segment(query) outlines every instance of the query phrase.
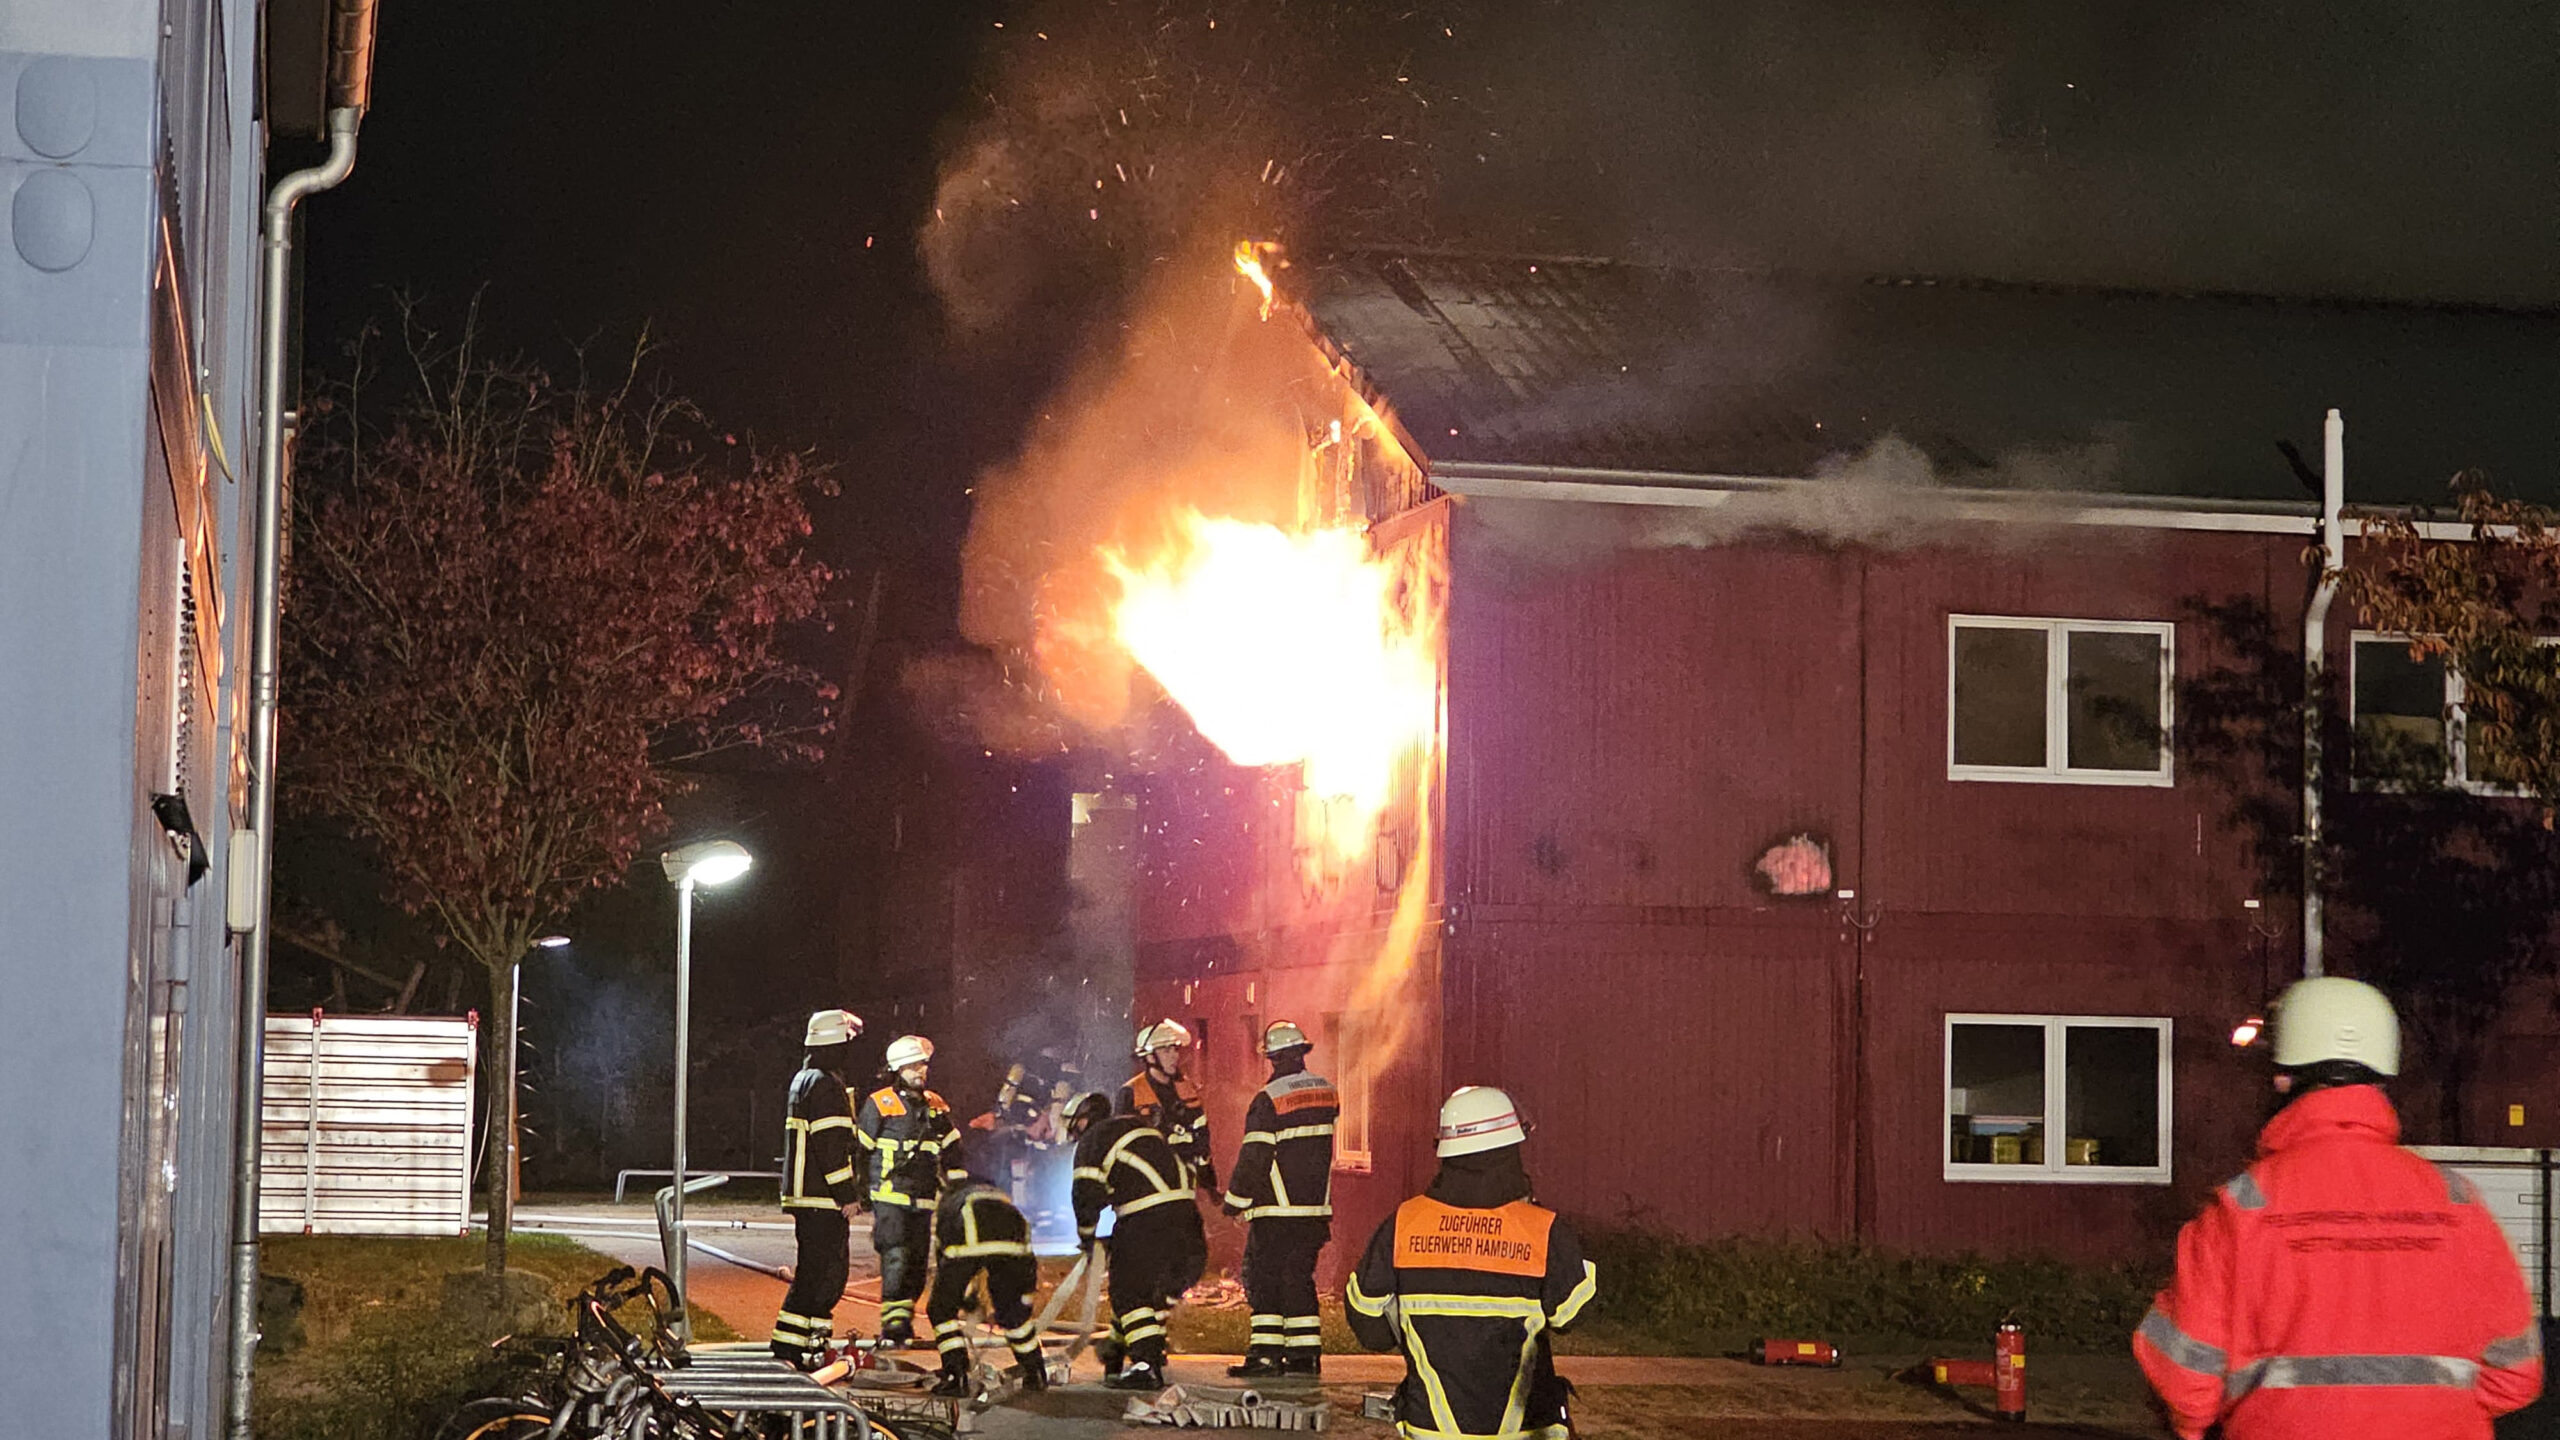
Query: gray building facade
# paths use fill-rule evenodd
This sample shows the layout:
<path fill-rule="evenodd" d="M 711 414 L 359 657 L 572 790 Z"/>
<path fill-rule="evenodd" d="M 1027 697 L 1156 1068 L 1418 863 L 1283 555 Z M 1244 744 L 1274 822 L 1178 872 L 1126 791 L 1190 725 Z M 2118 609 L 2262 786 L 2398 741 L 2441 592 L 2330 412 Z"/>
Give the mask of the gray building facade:
<path fill-rule="evenodd" d="M 256 227 L 261 180 L 257 0 L 7 0 L 0 16 L 0 488 L 0 1232 L 11 1240 L 11 1302 L 0 1308 L 0 1430 L 37 1436 L 208 1436 L 223 1430 L 237 999 L 235 951 L 226 932 L 224 848 L 240 793 L 245 646 Z"/>

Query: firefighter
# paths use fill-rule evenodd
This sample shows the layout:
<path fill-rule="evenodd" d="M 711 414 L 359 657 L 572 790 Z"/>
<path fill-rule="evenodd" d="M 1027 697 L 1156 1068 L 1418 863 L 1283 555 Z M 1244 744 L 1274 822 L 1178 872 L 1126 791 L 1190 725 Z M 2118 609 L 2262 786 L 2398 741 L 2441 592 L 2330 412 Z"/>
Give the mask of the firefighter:
<path fill-rule="evenodd" d="M 1243 1363 L 1228 1369 L 1236 1377 L 1315 1376 L 1320 1372 L 1321 1334 L 1314 1274 L 1319 1252 L 1330 1236 L 1332 1207 L 1328 1195 L 1340 1098 L 1331 1082 L 1306 1069 L 1311 1044 L 1297 1023 L 1281 1019 L 1268 1026 L 1261 1041 L 1273 1078 L 1249 1103 L 1243 1140 L 1222 1205 L 1250 1225 L 1243 1260 L 1244 1281 L 1251 1310 L 1251 1340 Z"/>
<path fill-rule="evenodd" d="M 1596 1273 L 1567 1222 L 1534 1202 L 1519 1151 L 1526 1133 L 1511 1099 L 1500 1089 L 1470 1086 L 1454 1092 L 1439 1111 L 1437 1174 L 1423 1195 L 1409 1199 L 1378 1228 L 1345 1291 L 1350 1323 L 1361 1343 L 1374 1350 L 1402 1349 L 1409 1371 L 1393 1397 L 1398 1431 L 1408 1440 L 1567 1439 L 1569 1385 L 1554 1373 L 1548 1336 L 1573 1324 L 1596 1293 Z"/>
<path fill-rule="evenodd" d="M 1187 1185 L 1214 1192 L 1218 1183 L 1211 1154 L 1208 1122 L 1203 1111 L 1199 1087 L 1182 1073 L 1192 1039 L 1187 1029 L 1168 1017 L 1137 1032 L 1133 1053 L 1141 1069 L 1120 1089 L 1119 1112 L 1140 1117 L 1160 1133 L 1183 1161 Z"/>
<path fill-rule="evenodd" d="M 2468 1182 L 2397 1146 L 2399 1120 L 2383 1086 L 2399 1072 L 2399 1025 L 2388 999 L 2368 984 L 2335 976 L 2297 981 L 2280 1000 L 2273 1022 L 2274 1084 L 2282 1105 L 2260 1134 L 2255 1164 L 2225 1184 L 2179 1236 L 2176 1271 L 2135 1333 L 2133 1352 L 2186 1440 L 2218 1424 L 2231 1440 L 2374 1436 L 2489 1437 L 2491 1418 L 2531 1403 L 2543 1385 L 2542 1340 L 2520 1268 L 2497 1222 Z"/>
<path fill-rule="evenodd" d="M 1034 1393 L 1046 1388 L 1046 1373 L 1032 1308 L 1038 1281 L 1028 1222 L 1003 1191 L 989 1181 L 984 1160 L 945 1166 L 945 1186 L 936 1211 L 936 1264 L 926 1311 L 940 1356 L 941 1378 L 934 1390 L 939 1395 L 964 1395 L 970 1392 L 971 1352 L 960 1315 L 977 1307 L 971 1289 L 983 1276 L 986 1305 L 996 1324 L 1003 1327 L 1023 1390 Z"/>
<path fill-rule="evenodd" d="M 914 1346 L 913 1313 L 924 1288 L 931 1245 L 933 1203 L 938 1191 L 944 1151 L 955 1131 L 946 1102 L 925 1086 L 934 1047 L 924 1036 L 908 1035 L 893 1041 L 886 1052 L 886 1082 L 865 1098 L 858 1118 L 857 1137 L 868 1157 L 867 1198 L 872 1211 L 873 1245 L 881 1260 L 880 1339 Z"/>
<path fill-rule="evenodd" d="M 833 1334 L 832 1313 L 849 1277 L 849 1218 L 861 1203 L 862 1190 L 856 1172 L 853 1117 L 844 1076 L 850 1064 L 851 1041 L 861 1033 L 863 1022 L 849 1011 L 832 1009 L 812 1013 L 806 1026 L 804 1061 L 788 1090 L 781 1204 L 793 1220 L 798 1250 L 790 1288 L 777 1315 L 771 1339 L 772 1353 L 803 1368 L 815 1368 Z"/>
<path fill-rule="evenodd" d="M 1098 1223 L 1106 1205 L 1116 1214 L 1108 1251 L 1108 1296 L 1113 1313 L 1111 1338 L 1098 1347 L 1108 1387 L 1151 1391 L 1165 1386 L 1166 1326 L 1174 1301 L 1197 1283 L 1207 1264 L 1206 1242 L 1196 1196 L 1184 1174 L 1184 1166 L 1163 1135 L 1136 1114 L 1112 1114 L 1110 1102 L 1098 1092 L 1083 1096 L 1069 1109 L 1068 1132 L 1077 1142 L 1073 1198 L 1079 1241 L 1089 1262 L 1093 1264 Z"/>

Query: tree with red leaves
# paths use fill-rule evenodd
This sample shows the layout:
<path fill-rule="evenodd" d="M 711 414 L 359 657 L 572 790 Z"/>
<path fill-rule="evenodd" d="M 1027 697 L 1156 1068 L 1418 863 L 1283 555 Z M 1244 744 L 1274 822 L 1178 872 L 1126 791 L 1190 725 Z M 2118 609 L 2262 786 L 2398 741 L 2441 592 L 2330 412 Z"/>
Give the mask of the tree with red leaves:
<path fill-rule="evenodd" d="M 817 615 L 829 572 L 807 554 L 808 500 L 826 481 L 801 455 L 762 453 L 712 429 L 689 403 L 644 391 L 641 344 L 612 389 L 557 385 L 537 368 L 480 354 L 469 329 L 448 344 L 423 328 L 405 314 L 399 392 L 383 407 L 364 364 L 317 398 L 296 459 L 297 512 L 288 595 L 280 757 L 289 803 L 370 843 L 393 899 L 487 973 L 492 1055 L 509 1053 L 515 964 L 586 892 L 615 883 L 660 831 L 685 761 L 748 745 L 804 756 L 814 751 L 833 692 L 781 652 L 784 628 Z M 506 1268 L 515 1096 L 489 1086 L 488 1146 L 488 1273 Z"/>

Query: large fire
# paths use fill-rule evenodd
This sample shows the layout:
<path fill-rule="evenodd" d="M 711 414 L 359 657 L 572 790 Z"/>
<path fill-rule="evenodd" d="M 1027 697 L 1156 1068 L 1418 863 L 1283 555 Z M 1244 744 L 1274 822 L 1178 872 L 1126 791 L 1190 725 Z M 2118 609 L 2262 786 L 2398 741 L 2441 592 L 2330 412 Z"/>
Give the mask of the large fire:
<path fill-rule="evenodd" d="M 1276 299 L 1274 282 L 1265 261 L 1268 245 L 1247 239 L 1238 241 L 1233 254 L 1233 261 L 1239 273 L 1256 286 L 1261 296 L 1260 315 L 1263 320 L 1269 320 Z"/>
<path fill-rule="evenodd" d="M 1438 613 L 1417 554 L 1373 554 L 1364 530 L 1346 526 L 1300 532 L 1183 509 L 1176 514 L 1169 541 L 1144 558 L 1107 546 L 1101 558 L 1122 592 L 1110 611 L 1116 640 L 1186 711 L 1200 733 L 1240 766 L 1302 766 L 1306 793 L 1325 805 L 1325 843 L 1341 858 L 1364 852 L 1378 819 L 1396 797 L 1400 766 L 1410 784 L 1413 764 L 1430 750 L 1438 725 Z"/>

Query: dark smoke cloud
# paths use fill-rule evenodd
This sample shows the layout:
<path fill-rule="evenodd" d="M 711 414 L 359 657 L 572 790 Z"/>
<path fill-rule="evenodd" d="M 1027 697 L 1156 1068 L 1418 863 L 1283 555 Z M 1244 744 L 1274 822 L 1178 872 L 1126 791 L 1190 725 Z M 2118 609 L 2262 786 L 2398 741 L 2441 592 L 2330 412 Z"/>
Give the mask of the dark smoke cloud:
<path fill-rule="evenodd" d="M 2184 0 L 2134 6 L 1989 5 L 1951 0 L 1721 0 L 1717 3 L 1543 2 L 1490 13 L 1463 54 L 1495 117 L 1479 153 L 1443 169 L 1441 223 L 1494 241 L 1638 258 L 2147 286 L 2542 303 L 2560 302 L 2560 12 L 2517 0 L 2346 0 L 2319 7 Z"/>

